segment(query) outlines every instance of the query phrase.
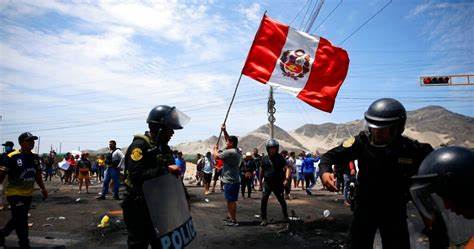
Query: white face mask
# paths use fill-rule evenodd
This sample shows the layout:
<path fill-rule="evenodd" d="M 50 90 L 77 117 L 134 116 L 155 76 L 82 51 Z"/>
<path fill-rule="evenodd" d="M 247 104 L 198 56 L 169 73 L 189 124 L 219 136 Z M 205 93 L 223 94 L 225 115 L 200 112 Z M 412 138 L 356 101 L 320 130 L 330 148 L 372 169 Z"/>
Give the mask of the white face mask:
<path fill-rule="evenodd" d="M 443 200 L 437 193 L 430 193 L 429 184 L 413 186 L 410 190 L 414 202 L 423 217 L 435 226 L 444 224 L 449 240 L 450 246 L 460 246 L 468 242 L 470 238 L 474 236 L 474 219 L 468 219 L 461 215 L 459 215 L 450 210 L 445 207 Z M 442 221 L 438 220 L 442 217 Z"/>

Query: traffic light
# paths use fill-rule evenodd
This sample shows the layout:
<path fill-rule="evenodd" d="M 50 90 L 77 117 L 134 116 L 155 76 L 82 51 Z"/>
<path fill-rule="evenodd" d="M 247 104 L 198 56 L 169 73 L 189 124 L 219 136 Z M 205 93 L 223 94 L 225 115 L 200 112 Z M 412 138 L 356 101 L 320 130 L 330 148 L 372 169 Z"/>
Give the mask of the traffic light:
<path fill-rule="evenodd" d="M 435 77 L 421 77 L 424 85 L 445 84 L 449 84 L 450 82 L 450 77 L 444 76 L 437 76 Z"/>

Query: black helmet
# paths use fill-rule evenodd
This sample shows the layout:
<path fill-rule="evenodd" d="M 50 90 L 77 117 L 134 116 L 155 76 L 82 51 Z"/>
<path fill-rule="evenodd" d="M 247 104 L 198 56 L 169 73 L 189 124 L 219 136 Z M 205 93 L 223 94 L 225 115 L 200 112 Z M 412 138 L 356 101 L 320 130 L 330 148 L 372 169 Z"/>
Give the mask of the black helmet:
<path fill-rule="evenodd" d="M 451 245 L 461 245 L 471 238 L 474 233 L 474 202 L 471 200 L 474 195 L 474 188 L 472 188 L 472 179 L 474 179 L 474 169 L 473 165 L 474 157 L 474 152 L 468 149 L 460 147 L 444 147 L 432 152 L 426 157 L 420 166 L 417 176 L 412 177 L 413 184 L 410 189 L 411 196 L 414 203 L 423 218 L 424 221 L 430 224 L 431 234 L 430 243 L 436 244 L 443 248 L 447 248 Z M 434 230 L 438 233 L 433 234 Z"/>
<path fill-rule="evenodd" d="M 380 128 L 395 125 L 399 125 L 401 129 L 400 135 L 403 131 L 406 120 L 406 111 L 403 105 L 398 101 L 394 99 L 390 98 L 383 98 L 377 100 L 371 104 L 367 110 L 364 115 L 365 119 L 370 127 L 375 128 Z"/>
<path fill-rule="evenodd" d="M 176 107 L 172 107 L 165 105 L 160 105 L 155 107 L 151 110 L 147 119 L 147 123 L 159 125 L 165 127 L 172 129 L 182 129 L 184 124 L 189 121 L 189 117 L 175 108 Z"/>
<path fill-rule="evenodd" d="M 403 105 L 397 100 L 390 98 L 382 98 L 372 103 L 364 115 L 367 126 L 369 131 L 371 144 L 377 147 L 386 147 L 398 138 L 403 133 L 406 121 L 406 111 Z"/>
<path fill-rule="evenodd" d="M 426 157 L 420 166 L 418 174 L 412 178 L 415 183 L 429 183 L 433 186 L 433 191 L 437 193 L 442 197 L 446 197 L 455 200 L 460 199 L 462 200 L 469 196 L 474 196 L 474 189 L 472 186 L 472 182 L 474 178 L 474 152 L 466 148 L 453 146 L 451 147 L 445 147 L 435 150 Z"/>
<path fill-rule="evenodd" d="M 269 149 L 270 148 L 277 148 L 277 152 L 279 149 L 279 145 L 278 141 L 272 138 L 268 140 L 267 139 L 266 145 L 267 153 Z"/>

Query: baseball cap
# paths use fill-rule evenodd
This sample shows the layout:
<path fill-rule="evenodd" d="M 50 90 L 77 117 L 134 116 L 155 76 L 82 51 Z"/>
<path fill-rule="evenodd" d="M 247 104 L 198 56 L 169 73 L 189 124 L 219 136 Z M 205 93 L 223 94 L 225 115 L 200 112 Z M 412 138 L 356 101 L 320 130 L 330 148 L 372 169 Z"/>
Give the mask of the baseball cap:
<path fill-rule="evenodd" d="M 13 145 L 15 144 L 11 141 L 7 141 L 3 144 L 2 145 L 2 146 L 11 147 L 15 146 Z"/>
<path fill-rule="evenodd" d="M 19 136 L 18 141 L 20 142 L 28 140 L 37 140 L 38 138 L 39 137 L 35 136 L 29 132 L 24 132 L 26 133 L 23 133 Z"/>

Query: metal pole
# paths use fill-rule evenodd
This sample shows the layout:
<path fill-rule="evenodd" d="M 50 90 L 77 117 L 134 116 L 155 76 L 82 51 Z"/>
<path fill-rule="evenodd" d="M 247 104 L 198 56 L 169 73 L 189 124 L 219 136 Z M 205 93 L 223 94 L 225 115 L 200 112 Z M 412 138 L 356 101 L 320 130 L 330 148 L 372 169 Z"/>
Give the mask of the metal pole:
<path fill-rule="evenodd" d="M 276 119 L 274 116 L 274 115 L 276 111 L 275 105 L 275 101 L 273 97 L 273 88 L 274 87 L 270 86 L 269 93 L 269 97 L 267 105 L 267 112 L 268 117 L 270 134 L 270 138 L 273 139 L 274 137 L 274 124 L 276 120 Z"/>
<path fill-rule="evenodd" d="M 234 91 L 231 101 L 227 110 L 227 112 L 224 120 L 223 123 L 225 125 L 228 118 L 229 113 L 234 101 L 239 85 L 243 74 L 242 75 L 242 71 L 241 73 L 238 80 L 236 85 Z M 218 146 L 222 135 L 222 131 L 221 129 L 216 145 Z"/>
<path fill-rule="evenodd" d="M 60 142 L 59 145 L 59 154 L 63 153 L 62 152 L 62 142 Z"/>

